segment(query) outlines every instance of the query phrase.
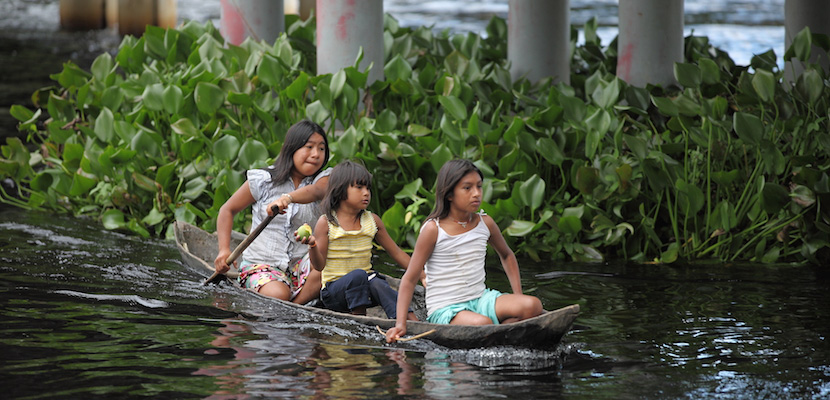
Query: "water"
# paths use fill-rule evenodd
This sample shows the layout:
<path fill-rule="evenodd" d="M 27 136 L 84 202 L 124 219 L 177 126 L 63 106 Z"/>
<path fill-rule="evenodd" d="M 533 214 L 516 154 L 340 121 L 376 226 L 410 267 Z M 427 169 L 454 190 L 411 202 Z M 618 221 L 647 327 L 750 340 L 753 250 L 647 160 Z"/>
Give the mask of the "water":
<path fill-rule="evenodd" d="M 6 398 L 233 398 L 256 397 L 321 398 L 401 397 L 418 398 L 556 398 L 579 399 L 626 398 L 811 399 L 830 398 L 829 274 L 826 267 L 738 265 L 659 266 L 522 263 L 525 290 L 539 297 L 548 309 L 578 302 L 583 309 L 575 327 L 555 352 L 505 348 L 462 351 L 440 348 L 425 340 L 389 347 L 373 329 L 300 318 L 230 286 L 200 286 L 201 276 L 184 268 L 172 243 L 105 231 L 94 221 L 0 207 L 0 386 Z M 99 53 L 116 49 L 120 39 L 111 32 L 63 32 L 58 29 L 57 0 L 0 0 L 0 136 L 15 134 L 15 122 L 6 114 L 10 104 L 27 104 L 32 90 L 51 84 L 48 75 L 59 71 L 63 62 L 70 59 L 86 68 Z M 738 64 L 746 64 L 752 55 L 772 49 L 783 55 L 783 0 L 686 1 L 686 27 L 728 51 Z M 482 32 L 491 15 L 507 16 L 506 1 L 395 1 L 385 1 L 385 8 L 405 26 L 432 25 L 437 29 Z M 593 15 L 600 21 L 603 44 L 615 36 L 616 1 L 571 0 L 571 19 L 578 27 Z M 179 18 L 218 20 L 218 1 L 179 0 Z M 496 268 L 488 272 L 490 286 L 507 290 L 503 274 Z"/>
<path fill-rule="evenodd" d="M 548 309 L 578 302 L 583 310 L 574 328 L 555 351 L 510 348 L 451 350 L 420 340 L 388 347 L 374 329 L 297 316 L 229 285 L 202 287 L 203 276 L 184 267 L 173 244 L 104 230 L 94 221 L 0 208 L 0 367 L 0 385 L 9 398 L 155 397 L 164 398 L 318 397 L 323 398 L 403 397 L 420 398 L 622 398 L 817 399 L 830 397 L 830 315 L 829 272 L 825 267 L 738 265 L 665 266 L 522 263 L 525 291 L 537 295 Z M 489 285 L 506 291 L 508 285 L 498 267 L 488 271 Z M 400 273 L 382 262 L 387 272 Z"/>

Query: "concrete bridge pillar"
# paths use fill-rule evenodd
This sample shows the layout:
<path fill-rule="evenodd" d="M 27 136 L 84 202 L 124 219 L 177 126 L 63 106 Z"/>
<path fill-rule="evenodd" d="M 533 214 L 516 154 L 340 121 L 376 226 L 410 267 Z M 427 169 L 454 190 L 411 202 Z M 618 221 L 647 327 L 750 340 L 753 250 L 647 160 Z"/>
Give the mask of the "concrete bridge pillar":
<path fill-rule="evenodd" d="M 533 83 L 547 77 L 552 77 L 555 82 L 570 83 L 570 33 L 569 0 L 554 1 L 542 0 L 509 0 L 508 27 L 508 57 L 512 79 L 516 80 L 524 76 Z"/>
<path fill-rule="evenodd" d="M 372 68 L 369 74 L 368 84 L 383 78 L 384 57 L 383 40 L 383 0 L 317 0 L 315 9 L 317 22 L 316 26 L 317 46 L 317 75 L 334 73 L 343 68 L 354 65 L 360 48 L 363 47 L 363 58 L 358 68 L 363 71 L 373 62 Z"/>
<path fill-rule="evenodd" d="M 785 5 L 785 48 L 789 48 L 797 34 L 807 26 L 812 33 L 818 33 L 830 35 L 830 3 L 826 0 L 786 0 Z M 804 70 L 804 65 L 796 59 L 785 60 L 785 77 L 793 83 Z M 824 51 L 815 45 L 813 46 L 809 63 L 819 63 L 826 73 L 830 70 L 830 61 Z"/>
<path fill-rule="evenodd" d="M 272 45 L 285 29 L 284 5 L 282 0 L 220 0 L 220 32 L 227 42 L 236 45 L 240 44 L 249 37 L 257 41 L 264 41 Z"/>
<path fill-rule="evenodd" d="M 684 61 L 684 0 L 619 0 L 619 27 L 617 76 L 632 85 L 644 88 L 648 83 L 665 86 L 676 83 L 673 72 L 674 63 Z"/>

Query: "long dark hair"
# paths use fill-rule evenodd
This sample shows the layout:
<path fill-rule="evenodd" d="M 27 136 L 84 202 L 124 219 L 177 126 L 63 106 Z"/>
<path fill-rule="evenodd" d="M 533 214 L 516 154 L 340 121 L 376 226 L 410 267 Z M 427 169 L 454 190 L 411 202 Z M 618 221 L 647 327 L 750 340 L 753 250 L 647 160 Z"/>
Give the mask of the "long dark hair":
<path fill-rule="evenodd" d="M 464 176 L 471 172 L 476 172 L 483 179 L 483 174 L 470 160 L 456 159 L 447 162 L 440 169 L 436 182 L 436 188 L 435 205 L 433 211 L 427 216 L 426 220 L 436 218 L 438 219 L 447 217 L 450 210 L 450 202 L 449 198 L 453 193 L 455 187 Z"/>
<path fill-rule="evenodd" d="M 293 154 L 307 143 L 310 137 L 315 133 L 320 134 L 323 138 L 325 145 L 325 156 L 321 167 L 312 176 L 316 176 L 327 165 L 330 155 L 329 145 L 325 131 L 321 126 L 309 120 L 301 120 L 293 125 L 289 128 L 279 154 L 273 165 L 263 169 L 270 173 L 272 182 L 279 183 L 289 179 L 291 171 L 294 166 L 293 161 Z"/>
<path fill-rule="evenodd" d="M 347 199 L 348 193 L 348 188 L 353 185 L 364 185 L 371 191 L 372 174 L 363 166 L 357 163 L 348 160 L 340 163 L 334 167 L 329 177 L 327 192 L 321 203 L 322 212 L 326 217 L 329 222 L 339 225 L 334 214 L 341 202 Z M 357 218 L 359 219 L 362 214 L 363 210 L 358 213 Z"/>

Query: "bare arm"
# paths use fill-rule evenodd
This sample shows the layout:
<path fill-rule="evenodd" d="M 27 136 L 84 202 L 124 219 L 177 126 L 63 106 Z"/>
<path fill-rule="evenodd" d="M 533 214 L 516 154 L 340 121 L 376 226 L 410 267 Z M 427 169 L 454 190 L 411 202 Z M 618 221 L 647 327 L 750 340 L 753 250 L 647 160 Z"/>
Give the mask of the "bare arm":
<path fill-rule="evenodd" d="M 409 265 L 401 281 L 398 291 L 397 312 L 396 325 L 388 330 L 386 334 L 386 340 L 390 343 L 400 339 L 400 337 L 406 334 L 406 319 L 414 291 L 415 284 L 424 271 L 424 267 L 426 262 L 432 254 L 437 238 L 438 231 L 436 226 L 431 223 L 426 223 L 422 228 L 419 234 L 413 254 L 410 260 Z"/>
<path fill-rule="evenodd" d="M 281 196 L 269 204 L 267 208 L 269 215 L 271 215 L 273 206 L 277 206 L 280 214 L 284 213 L 289 204 L 293 203 L 306 204 L 321 200 L 324 196 L 328 187 L 329 175 L 321 178 L 316 182 L 310 185 L 304 186 L 288 193 L 288 196 Z"/>
<path fill-rule="evenodd" d="M 328 224 L 325 215 L 320 216 L 313 230 L 313 235 L 307 239 L 307 243 L 314 247 L 309 247 L 309 257 L 313 268 L 318 271 L 321 271 L 325 268 L 326 264 L 328 241 Z"/>
<path fill-rule="evenodd" d="M 217 272 L 226 273 L 230 268 L 226 262 L 231 253 L 230 244 L 230 240 L 234 215 L 243 210 L 255 202 L 247 180 L 221 207 L 217 216 L 217 228 L 216 230 L 218 241 L 219 252 L 214 262 L 214 266 Z"/>
<path fill-rule="evenodd" d="M 522 290 L 520 274 L 517 260 L 514 253 L 507 244 L 498 226 L 490 216 L 482 215 L 482 221 L 485 222 L 490 232 L 489 244 L 494 248 L 498 255 L 509 281 L 514 294 L 523 294 Z"/>

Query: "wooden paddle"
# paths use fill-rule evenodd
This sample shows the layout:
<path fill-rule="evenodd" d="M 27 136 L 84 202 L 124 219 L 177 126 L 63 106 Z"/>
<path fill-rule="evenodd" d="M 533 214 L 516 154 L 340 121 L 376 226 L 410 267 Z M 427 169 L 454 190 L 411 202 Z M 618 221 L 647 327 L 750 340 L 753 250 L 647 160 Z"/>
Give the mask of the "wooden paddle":
<path fill-rule="evenodd" d="M 226 261 L 229 266 L 234 262 L 251 243 L 265 228 L 277 214 L 278 208 L 276 206 L 272 207 L 273 215 L 268 216 L 244 239 L 233 251 Z M 203 286 L 213 282 L 221 275 L 223 275 L 216 271 L 207 279 L 203 283 Z"/>

